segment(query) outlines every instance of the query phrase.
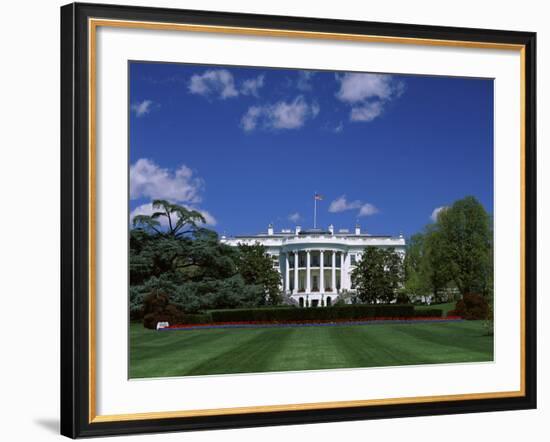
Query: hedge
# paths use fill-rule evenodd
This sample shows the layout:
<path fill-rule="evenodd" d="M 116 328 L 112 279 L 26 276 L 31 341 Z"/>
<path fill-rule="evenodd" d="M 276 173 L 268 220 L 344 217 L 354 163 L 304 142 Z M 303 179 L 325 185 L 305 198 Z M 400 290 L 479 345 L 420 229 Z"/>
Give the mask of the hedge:
<path fill-rule="evenodd" d="M 213 322 L 242 322 L 253 321 L 276 322 L 311 320 L 331 320 L 373 318 L 410 318 L 415 316 L 414 306 L 410 305 L 367 305 L 361 304 L 357 305 L 336 306 L 317 308 L 291 308 L 287 309 L 275 308 L 245 309 L 211 310 L 210 313 Z"/>
<path fill-rule="evenodd" d="M 417 317 L 442 317 L 443 315 L 443 310 L 441 309 L 431 308 L 433 309 L 429 309 L 415 310 L 414 316 Z"/>
<path fill-rule="evenodd" d="M 212 323 L 212 317 L 209 313 L 205 313 L 203 314 L 184 314 L 182 324 L 205 324 Z"/>

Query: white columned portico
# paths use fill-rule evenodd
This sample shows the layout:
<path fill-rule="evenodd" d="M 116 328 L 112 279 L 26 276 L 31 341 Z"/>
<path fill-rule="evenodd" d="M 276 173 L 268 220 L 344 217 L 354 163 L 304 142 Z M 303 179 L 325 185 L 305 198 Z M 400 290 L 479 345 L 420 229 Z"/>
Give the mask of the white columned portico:
<path fill-rule="evenodd" d="M 346 288 L 345 285 L 345 253 L 343 252 L 341 252 L 341 272 L 340 274 L 341 278 L 340 285 L 340 289 L 342 290 Z"/>
<path fill-rule="evenodd" d="M 290 280 L 289 255 L 288 253 L 285 253 L 285 291 L 287 294 L 290 290 Z"/>
<path fill-rule="evenodd" d="M 333 292 L 336 292 L 336 253 L 334 250 L 330 253 L 332 253 L 332 278 L 331 287 Z"/>
<path fill-rule="evenodd" d="M 298 253 L 296 250 L 294 253 L 294 288 L 293 293 L 298 293 L 299 281 L 299 277 L 298 266 L 299 264 Z"/>
<path fill-rule="evenodd" d="M 310 294 L 311 290 L 311 283 L 310 279 L 311 275 L 310 260 L 311 253 L 310 255 L 310 250 L 306 250 L 307 257 L 306 262 L 306 293 Z"/>
<path fill-rule="evenodd" d="M 324 250 L 320 250 L 320 272 L 319 285 L 320 293 L 324 295 L 325 290 L 324 277 Z"/>
<path fill-rule="evenodd" d="M 406 242 L 403 236 L 383 236 L 367 235 L 359 229 L 355 234 L 346 229 L 337 233 L 331 225 L 327 232 L 320 229 L 303 230 L 298 226 L 294 229 L 284 229 L 276 233 L 274 227 L 270 225 L 266 233 L 255 235 L 231 237 L 221 236 L 220 243 L 236 247 L 240 244 L 259 243 L 266 247 L 272 260 L 273 268 L 277 270 L 280 278 L 280 289 L 290 296 L 293 301 L 304 306 L 327 306 L 329 297 L 331 306 L 343 297 L 343 291 L 353 291 L 350 273 L 355 267 L 351 262 L 353 257 L 355 261 L 360 261 L 362 252 L 369 246 L 393 250 L 403 258 L 406 252 Z"/>

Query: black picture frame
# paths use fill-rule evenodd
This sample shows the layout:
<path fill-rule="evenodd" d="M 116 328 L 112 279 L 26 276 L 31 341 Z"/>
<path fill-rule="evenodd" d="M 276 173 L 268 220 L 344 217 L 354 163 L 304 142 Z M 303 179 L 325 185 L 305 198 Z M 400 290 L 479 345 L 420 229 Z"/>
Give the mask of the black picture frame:
<path fill-rule="evenodd" d="M 338 20 L 155 8 L 72 3 L 61 8 L 61 434 L 72 438 L 124 434 L 246 427 L 433 415 L 536 408 L 536 33 Z M 88 82 L 89 34 L 88 19 L 93 18 L 170 23 L 179 23 L 263 29 L 272 29 L 326 33 L 384 36 L 406 38 L 520 45 L 524 47 L 524 167 L 524 289 L 525 293 L 524 342 L 524 396 L 347 407 L 190 417 L 175 417 L 95 422 L 90 420 L 90 374 L 89 370 L 90 314 L 89 308 L 90 246 L 87 233 L 90 225 L 89 203 L 90 199 L 89 176 L 90 159 L 87 148 L 89 136 L 89 86 Z"/>

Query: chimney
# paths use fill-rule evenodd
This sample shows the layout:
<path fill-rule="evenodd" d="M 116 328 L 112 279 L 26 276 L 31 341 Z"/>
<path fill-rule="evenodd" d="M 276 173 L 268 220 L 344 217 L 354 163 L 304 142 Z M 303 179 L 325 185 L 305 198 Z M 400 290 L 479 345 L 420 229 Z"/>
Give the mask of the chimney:
<path fill-rule="evenodd" d="M 329 231 L 332 236 L 334 233 L 334 228 L 333 224 L 330 224 L 328 228 Z"/>
<path fill-rule="evenodd" d="M 295 234 L 298 235 L 301 231 L 301 226 L 297 225 L 295 229 Z"/>
<path fill-rule="evenodd" d="M 274 233 L 273 224 L 269 224 L 268 229 L 268 235 L 273 235 Z"/>
<path fill-rule="evenodd" d="M 356 224 L 355 229 L 355 235 L 360 235 L 361 233 L 361 229 L 359 224 Z"/>

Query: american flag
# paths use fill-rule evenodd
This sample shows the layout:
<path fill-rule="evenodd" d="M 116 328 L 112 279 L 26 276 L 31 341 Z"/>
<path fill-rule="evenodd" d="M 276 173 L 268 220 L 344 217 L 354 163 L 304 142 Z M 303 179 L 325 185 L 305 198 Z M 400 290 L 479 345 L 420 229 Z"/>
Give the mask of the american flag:
<path fill-rule="evenodd" d="M 316 200 L 323 200 L 323 196 L 319 194 L 315 193 L 314 198 Z"/>

